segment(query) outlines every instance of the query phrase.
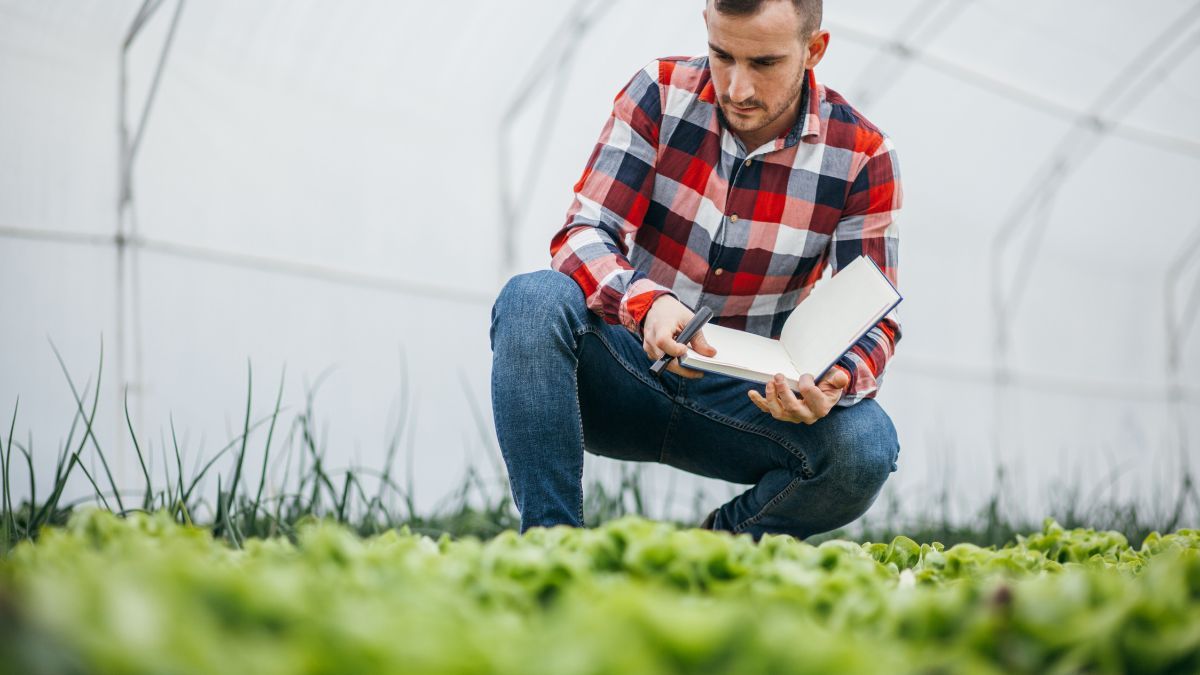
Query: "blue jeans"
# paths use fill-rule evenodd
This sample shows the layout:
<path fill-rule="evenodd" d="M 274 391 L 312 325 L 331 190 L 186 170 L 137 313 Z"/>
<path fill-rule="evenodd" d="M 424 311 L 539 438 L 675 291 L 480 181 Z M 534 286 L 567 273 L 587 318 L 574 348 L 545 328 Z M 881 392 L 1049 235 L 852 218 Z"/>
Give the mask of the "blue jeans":
<path fill-rule="evenodd" d="M 523 531 L 533 526 L 583 525 L 582 475 L 585 451 L 617 459 L 663 463 L 692 473 L 752 487 L 718 508 L 713 528 L 760 536 L 765 533 L 786 533 L 802 538 L 847 524 L 867 511 L 895 466 L 900 446 L 890 418 L 872 398 L 848 407 L 837 407 L 812 426 L 776 420 L 753 405 L 746 392 L 758 385 L 712 373 L 694 381 L 666 372 L 661 379 L 649 373 L 649 360 L 638 339 L 622 326 L 607 324 L 586 307 L 582 291 L 571 278 L 552 270 L 514 276 L 505 286 L 493 307 L 491 333 L 493 356 L 492 395 L 495 424 Z"/>

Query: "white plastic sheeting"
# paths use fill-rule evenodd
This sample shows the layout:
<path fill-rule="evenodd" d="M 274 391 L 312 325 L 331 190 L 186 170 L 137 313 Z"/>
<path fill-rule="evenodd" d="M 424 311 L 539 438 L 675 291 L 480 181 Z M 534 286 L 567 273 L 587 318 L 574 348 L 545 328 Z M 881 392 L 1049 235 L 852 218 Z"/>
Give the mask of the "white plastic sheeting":
<path fill-rule="evenodd" d="M 48 477 L 75 405 L 46 339 L 55 341 L 79 387 L 94 377 L 103 335 L 105 366 L 98 432 L 124 485 L 135 486 L 140 473 L 123 433 L 122 389 L 130 386 L 130 410 L 140 434 L 158 452 L 172 418 L 191 455 L 213 452 L 241 430 L 248 360 L 253 367 L 255 416 L 268 413 L 286 364 L 285 406 L 302 407 L 305 389 L 332 367 L 315 396 L 315 411 L 335 464 L 380 467 L 399 410 L 404 408 L 418 503 L 426 509 L 458 486 L 467 465 L 501 481 L 490 446 L 488 308 L 506 275 L 548 265 L 547 245 L 616 92 L 636 69 L 657 56 L 703 52 L 702 2 L 239 2 L 159 2 L 128 50 L 125 119 L 120 112 L 121 46 L 143 4 L 139 1 L 0 2 L 0 421 L 19 397 L 18 440 L 31 433 L 39 473 Z M 1098 497 L 1168 506 L 1184 471 L 1200 463 L 1200 333 L 1195 308 L 1200 292 L 1200 92 L 1200 3 L 1172 0 L 1144 6 L 1109 2 L 878 1 L 826 4 L 826 24 L 834 38 L 817 77 L 849 98 L 896 141 L 906 193 L 901 252 L 904 336 L 880 397 L 902 434 L 901 470 L 886 488 L 907 509 L 944 505 L 963 516 L 1000 491 L 1009 508 L 1035 516 L 1064 500 L 1064 485 Z M 673 513 L 689 513 L 698 488 L 710 503 L 737 489 L 655 467 L 647 474 L 656 509 L 675 480 Z M 135 135 L 177 10 L 178 18 L 131 170 L 132 207 L 118 216 L 122 124 Z M 616 464 L 589 457 L 589 473 L 612 477 Z"/>

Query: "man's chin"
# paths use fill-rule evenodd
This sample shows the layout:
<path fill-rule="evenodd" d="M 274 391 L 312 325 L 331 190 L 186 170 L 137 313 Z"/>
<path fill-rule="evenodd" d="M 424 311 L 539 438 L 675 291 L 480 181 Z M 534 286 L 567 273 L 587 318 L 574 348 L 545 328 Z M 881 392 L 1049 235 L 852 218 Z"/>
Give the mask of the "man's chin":
<path fill-rule="evenodd" d="M 725 119 L 728 126 L 735 131 L 742 133 L 751 133 L 760 130 L 763 125 L 757 115 L 751 116 L 743 116 L 726 114 Z"/>

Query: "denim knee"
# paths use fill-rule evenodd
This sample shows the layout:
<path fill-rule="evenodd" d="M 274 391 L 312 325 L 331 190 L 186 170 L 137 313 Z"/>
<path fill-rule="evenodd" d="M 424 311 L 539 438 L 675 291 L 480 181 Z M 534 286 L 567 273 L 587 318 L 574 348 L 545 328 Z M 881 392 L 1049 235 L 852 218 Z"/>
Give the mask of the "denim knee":
<path fill-rule="evenodd" d="M 828 478 L 840 484 L 840 489 L 850 502 L 860 502 L 859 507 L 863 512 L 872 503 L 890 474 L 896 470 L 899 446 L 895 429 L 889 417 L 875 401 L 868 399 L 856 404 L 852 418 L 844 413 L 840 416 L 843 427 L 836 436 L 836 447 L 828 448 L 828 460 L 826 468 L 829 474 Z"/>
<path fill-rule="evenodd" d="M 494 348 L 498 326 L 502 322 L 518 321 L 522 326 L 549 328 L 557 323 L 570 323 L 571 316 L 580 310 L 587 311 L 582 292 L 577 283 L 568 276 L 553 270 L 541 270 L 514 276 L 505 285 L 499 294 L 492 308 L 491 340 Z"/>

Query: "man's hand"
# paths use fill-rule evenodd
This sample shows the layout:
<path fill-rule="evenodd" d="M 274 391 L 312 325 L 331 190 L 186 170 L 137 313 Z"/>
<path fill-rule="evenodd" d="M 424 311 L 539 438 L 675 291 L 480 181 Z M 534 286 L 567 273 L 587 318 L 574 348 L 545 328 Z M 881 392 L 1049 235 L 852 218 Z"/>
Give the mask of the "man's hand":
<path fill-rule="evenodd" d="M 751 401 L 762 410 L 778 420 L 799 423 L 812 424 L 827 415 L 841 397 L 845 389 L 849 384 L 849 378 L 845 371 L 834 366 L 819 384 L 815 384 L 812 375 L 804 374 L 799 381 L 800 387 L 800 398 L 789 388 L 783 375 L 776 374 L 773 381 L 767 383 L 765 387 L 765 397 L 753 389 L 748 392 Z"/>
<path fill-rule="evenodd" d="M 682 331 L 694 313 L 671 295 L 663 295 L 656 299 L 644 318 L 643 327 L 643 349 L 651 361 L 656 361 L 665 353 L 677 358 L 687 353 L 687 347 L 675 341 L 675 337 Z M 716 355 L 716 350 L 707 343 L 702 329 L 695 334 L 690 344 L 696 352 L 709 357 Z M 694 379 L 703 376 L 701 372 L 680 366 L 677 360 L 672 360 L 667 366 L 667 370 L 683 377 Z"/>

